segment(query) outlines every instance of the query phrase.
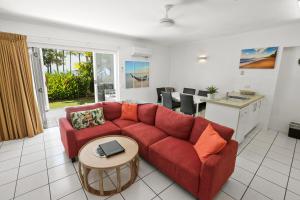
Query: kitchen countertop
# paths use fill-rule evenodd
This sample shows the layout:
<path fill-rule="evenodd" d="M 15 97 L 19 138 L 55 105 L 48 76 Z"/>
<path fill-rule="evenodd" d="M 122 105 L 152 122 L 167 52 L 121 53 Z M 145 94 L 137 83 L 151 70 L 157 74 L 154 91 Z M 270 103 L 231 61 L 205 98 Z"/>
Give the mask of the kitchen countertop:
<path fill-rule="evenodd" d="M 236 92 L 235 93 L 231 93 L 228 95 L 232 96 L 236 96 L 249 98 L 244 100 L 238 99 L 228 98 L 228 99 L 225 97 L 221 97 L 213 99 L 206 99 L 205 101 L 209 103 L 219 104 L 222 105 L 231 107 L 238 108 L 240 109 L 245 107 L 254 102 L 263 98 L 264 98 L 264 96 L 259 94 L 253 95 L 241 95 L 240 93 Z"/>

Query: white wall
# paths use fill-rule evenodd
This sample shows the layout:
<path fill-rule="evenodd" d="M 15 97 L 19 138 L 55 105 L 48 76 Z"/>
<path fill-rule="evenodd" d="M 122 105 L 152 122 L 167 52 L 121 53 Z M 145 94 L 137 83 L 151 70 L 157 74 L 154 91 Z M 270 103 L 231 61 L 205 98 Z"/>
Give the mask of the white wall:
<path fill-rule="evenodd" d="M 271 111 L 278 73 L 280 66 L 282 47 L 300 45 L 300 24 L 291 24 L 285 26 L 258 31 L 249 32 L 237 35 L 220 37 L 221 38 L 210 39 L 203 41 L 198 41 L 182 44 L 177 44 L 171 47 L 171 61 L 170 84 L 175 86 L 179 91 L 184 87 L 193 87 L 199 89 L 203 89 L 212 84 L 217 86 L 222 93 L 247 87 L 257 91 L 265 96 L 264 109 L 262 115 L 262 121 L 267 127 Z M 266 47 L 270 46 L 280 46 L 275 69 L 244 69 L 244 75 L 240 75 L 239 62 L 241 49 L 248 48 L 254 48 Z M 200 64 L 197 61 L 197 55 L 205 54 L 209 57 L 206 63 Z"/>
<path fill-rule="evenodd" d="M 36 23 L 32 24 L 27 22 L 22 22 L 9 19 L 0 19 L 0 31 L 16 33 L 27 35 L 29 44 L 32 45 L 42 47 L 49 47 L 58 46 L 62 48 L 89 50 L 96 50 L 114 51 L 118 53 L 119 61 L 118 65 L 120 70 L 118 75 L 120 82 L 120 94 L 121 100 L 133 100 L 151 102 L 156 102 L 156 87 L 167 85 L 169 82 L 169 60 L 168 47 L 162 46 L 149 41 L 140 40 L 128 37 L 89 31 L 76 28 L 59 25 L 44 24 Z M 130 56 L 131 48 L 133 46 L 151 48 L 153 51 L 153 56 L 149 59 L 150 63 L 150 88 L 128 89 L 125 88 L 125 77 L 123 69 L 124 61 L 128 59 L 131 60 L 138 60 Z"/>
<path fill-rule="evenodd" d="M 300 58 L 300 47 L 290 47 L 288 48 L 284 48 L 283 52 L 282 57 L 281 65 L 279 73 L 278 80 L 274 97 L 274 100 L 272 112 L 270 120 L 270 126 L 276 130 L 283 132 L 288 132 L 288 124 L 292 121 L 300 123 L 300 95 L 299 91 L 300 81 L 300 65 L 297 63 Z"/>

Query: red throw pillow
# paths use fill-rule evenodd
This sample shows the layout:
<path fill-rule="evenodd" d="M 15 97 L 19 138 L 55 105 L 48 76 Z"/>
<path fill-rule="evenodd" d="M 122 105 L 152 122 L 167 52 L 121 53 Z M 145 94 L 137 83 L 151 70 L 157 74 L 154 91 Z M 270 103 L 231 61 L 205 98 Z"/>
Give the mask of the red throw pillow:
<path fill-rule="evenodd" d="M 122 110 L 121 119 L 127 120 L 138 121 L 138 117 L 137 113 L 138 105 L 136 104 L 123 103 L 122 106 Z"/>
<path fill-rule="evenodd" d="M 210 155 L 215 154 L 221 151 L 226 145 L 227 141 L 220 136 L 214 129 L 210 123 L 209 123 L 204 131 L 201 135 L 198 140 L 194 146 L 194 148 L 196 151 L 199 157 L 202 162 Z"/>

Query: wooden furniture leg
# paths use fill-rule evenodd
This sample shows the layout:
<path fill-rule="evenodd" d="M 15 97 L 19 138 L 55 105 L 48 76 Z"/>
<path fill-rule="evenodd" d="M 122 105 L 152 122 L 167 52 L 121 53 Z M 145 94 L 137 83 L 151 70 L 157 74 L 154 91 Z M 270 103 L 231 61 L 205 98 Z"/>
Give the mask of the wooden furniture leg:
<path fill-rule="evenodd" d="M 99 178 L 99 191 L 101 196 L 105 195 L 104 194 L 103 179 L 103 170 L 99 169 L 101 170 L 98 170 Z"/>
<path fill-rule="evenodd" d="M 121 192 L 121 178 L 120 171 L 120 167 L 118 167 L 116 168 L 117 178 L 117 192 Z"/>

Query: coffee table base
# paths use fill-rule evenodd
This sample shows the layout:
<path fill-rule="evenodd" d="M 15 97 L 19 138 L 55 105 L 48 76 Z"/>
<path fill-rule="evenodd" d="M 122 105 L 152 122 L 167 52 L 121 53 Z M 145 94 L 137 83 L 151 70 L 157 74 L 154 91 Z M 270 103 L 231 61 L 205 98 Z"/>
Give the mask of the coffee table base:
<path fill-rule="evenodd" d="M 120 192 L 124 190 L 130 186 L 132 184 L 133 184 L 138 174 L 139 162 L 139 160 L 137 156 L 128 162 L 130 166 L 130 177 L 129 181 L 122 185 L 121 182 L 120 167 L 122 166 L 115 167 L 117 176 L 117 188 L 113 190 L 104 190 L 103 183 L 103 174 L 106 169 L 93 169 L 98 171 L 99 181 L 99 190 L 96 189 L 90 186 L 88 180 L 88 175 L 92 169 L 79 162 L 79 176 L 85 190 L 95 195 L 102 196 L 109 196 Z M 124 165 L 127 164 L 126 162 Z"/>

